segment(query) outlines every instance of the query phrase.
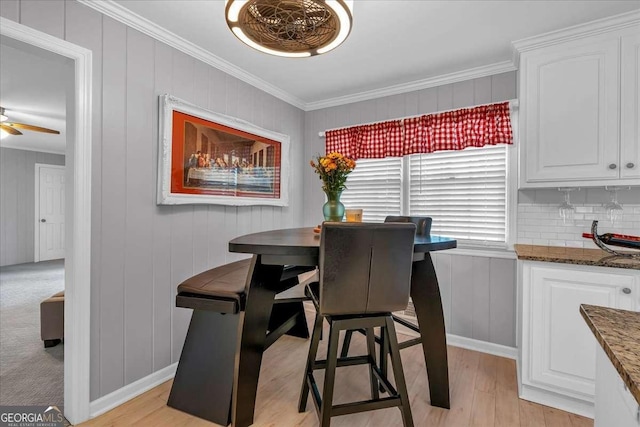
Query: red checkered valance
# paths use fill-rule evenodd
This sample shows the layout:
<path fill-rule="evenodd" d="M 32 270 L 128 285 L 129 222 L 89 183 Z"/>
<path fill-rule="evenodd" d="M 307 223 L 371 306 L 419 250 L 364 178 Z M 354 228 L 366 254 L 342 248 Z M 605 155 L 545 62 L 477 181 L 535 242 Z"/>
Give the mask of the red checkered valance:
<path fill-rule="evenodd" d="M 399 157 L 415 153 L 426 153 L 445 150 L 461 150 L 468 147 L 480 147 L 486 145 L 513 144 L 513 137 L 508 102 L 487 105 L 404 119 L 340 129 L 326 132 L 326 153 L 339 152 L 354 159 L 366 158 Z"/>
<path fill-rule="evenodd" d="M 382 158 L 392 156 L 403 156 L 403 132 L 401 119 L 391 121 L 345 128 L 326 132 L 326 153 L 337 152 L 353 159 L 364 158 Z"/>

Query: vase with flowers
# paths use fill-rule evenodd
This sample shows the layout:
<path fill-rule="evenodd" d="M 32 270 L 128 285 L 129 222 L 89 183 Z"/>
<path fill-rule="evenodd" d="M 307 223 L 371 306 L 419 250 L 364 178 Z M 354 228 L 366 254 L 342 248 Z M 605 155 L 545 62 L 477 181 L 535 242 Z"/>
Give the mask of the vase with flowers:
<path fill-rule="evenodd" d="M 344 216 L 345 208 L 340 199 L 342 191 L 347 188 L 345 184 L 349 173 L 357 166 L 355 161 L 336 152 L 332 152 L 324 156 L 317 156 L 315 160 L 310 160 L 310 165 L 319 176 L 323 183 L 323 190 L 327 197 L 327 201 L 323 206 L 323 213 L 326 221 L 342 221 Z"/>

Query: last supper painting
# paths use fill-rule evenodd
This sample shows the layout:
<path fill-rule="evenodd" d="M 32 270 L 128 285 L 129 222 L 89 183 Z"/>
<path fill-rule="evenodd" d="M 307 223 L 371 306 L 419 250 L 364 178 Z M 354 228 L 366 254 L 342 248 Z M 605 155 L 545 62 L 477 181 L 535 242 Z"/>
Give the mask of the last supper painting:
<path fill-rule="evenodd" d="M 205 111 L 183 111 L 189 109 L 175 107 L 165 112 L 165 143 L 160 166 L 170 170 L 170 177 L 168 197 L 176 203 L 212 203 L 238 205 L 264 204 L 281 205 L 286 201 L 286 159 L 288 137 L 256 127 L 247 122 Z M 167 149 L 172 153 L 168 157 Z M 165 163 L 170 159 L 170 166 Z M 167 204 L 175 204 L 168 200 Z M 166 128 L 170 124 L 170 131 Z"/>

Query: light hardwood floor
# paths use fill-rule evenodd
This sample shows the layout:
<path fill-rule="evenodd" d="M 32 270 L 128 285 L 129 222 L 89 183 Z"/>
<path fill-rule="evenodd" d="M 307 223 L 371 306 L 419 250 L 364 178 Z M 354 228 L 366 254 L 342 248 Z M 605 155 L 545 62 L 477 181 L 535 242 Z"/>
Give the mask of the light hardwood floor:
<path fill-rule="evenodd" d="M 517 395 L 516 367 L 513 360 L 454 347 L 448 348 L 451 401 L 451 409 L 447 410 L 430 406 L 426 370 L 421 348 L 416 346 L 402 350 L 402 359 L 415 427 L 437 426 L 460 427 L 470 426 L 541 427 L 593 427 L 593 420 L 519 399 Z M 317 426 L 317 416 L 310 398 L 305 413 L 297 413 L 297 404 L 308 347 L 308 340 L 284 336 L 265 353 L 260 378 L 254 427 L 269 427 Z M 169 381 L 108 412 L 81 425 L 86 426 L 146 426 L 155 427 L 194 426 L 212 426 L 216 425 L 165 406 L 171 386 Z M 368 372 L 366 366 L 338 368 L 334 404 L 369 398 Z M 332 427 L 389 427 L 402 426 L 400 412 L 396 407 L 383 410 L 332 418 Z M 365 342 L 361 334 L 354 334 L 350 354 L 364 354 Z M 326 339 L 321 342 L 320 355 L 326 351 Z M 322 384 L 322 371 L 317 371 L 320 388 Z"/>

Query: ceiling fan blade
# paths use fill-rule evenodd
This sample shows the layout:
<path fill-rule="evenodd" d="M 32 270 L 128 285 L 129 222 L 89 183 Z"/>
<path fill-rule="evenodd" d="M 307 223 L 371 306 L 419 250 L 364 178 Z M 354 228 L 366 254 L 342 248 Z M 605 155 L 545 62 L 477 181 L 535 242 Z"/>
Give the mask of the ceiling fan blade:
<path fill-rule="evenodd" d="M 15 135 L 22 135 L 22 132 L 19 131 L 10 126 L 3 124 L 2 125 L 1 123 L 0 128 L 10 134 Z"/>
<path fill-rule="evenodd" d="M 13 123 L 7 123 L 6 125 L 16 128 L 28 130 L 53 134 L 60 134 L 60 132 L 58 131 L 42 127 L 26 124 L 19 123 L 15 123 L 11 122 Z"/>

